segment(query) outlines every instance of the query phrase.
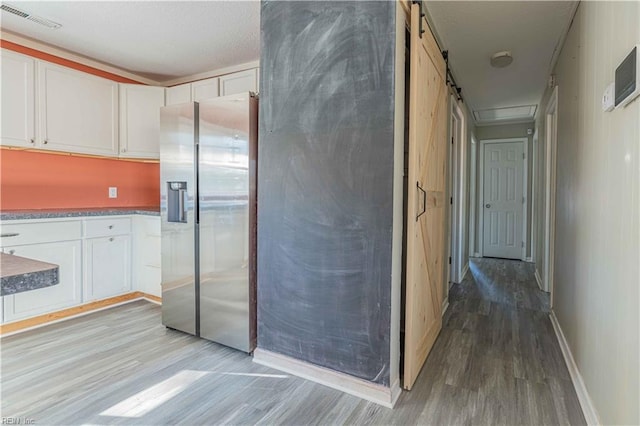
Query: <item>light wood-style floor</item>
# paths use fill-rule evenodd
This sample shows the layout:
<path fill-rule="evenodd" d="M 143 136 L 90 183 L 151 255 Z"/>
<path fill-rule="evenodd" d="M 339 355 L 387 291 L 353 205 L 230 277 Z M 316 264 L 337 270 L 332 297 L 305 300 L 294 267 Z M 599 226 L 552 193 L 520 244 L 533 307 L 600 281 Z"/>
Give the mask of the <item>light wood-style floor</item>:
<path fill-rule="evenodd" d="M 160 307 L 140 301 L 2 339 L 1 353 L 2 417 L 31 418 L 38 424 L 142 424 L 146 425 L 177 424 L 201 425 L 208 424 L 400 424 L 491 424 L 586 424 L 548 317 L 548 297 L 536 287 L 531 265 L 520 262 L 489 259 L 474 259 L 464 282 L 451 288 L 449 308 L 445 316 L 443 329 L 413 390 L 403 393 L 395 410 L 390 410 L 329 388 L 252 363 L 248 355 L 162 327 L 160 323 Z M 129 398 L 146 390 L 138 399 Z M 172 395 L 177 385 L 182 391 Z M 167 399 L 156 407 L 153 402 Z"/>

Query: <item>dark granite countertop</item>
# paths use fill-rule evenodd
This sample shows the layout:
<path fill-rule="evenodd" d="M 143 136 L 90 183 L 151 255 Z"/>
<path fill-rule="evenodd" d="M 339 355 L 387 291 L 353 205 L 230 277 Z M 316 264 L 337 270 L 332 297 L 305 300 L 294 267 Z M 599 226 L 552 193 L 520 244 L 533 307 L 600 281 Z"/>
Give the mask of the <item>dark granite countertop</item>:
<path fill-rule="evenodd" d="M 4 296 L 51 286 L 59 283 L 59 269 L 58 265 L 53 264 L 4 253 L 0 253 L 0 275 L 1 291 L 0 295 Z"/>
<path fill-rule="evenodd" d="M 133 214 L 143 215 L 160 216 L 159 207 L 118 207 L 110 208 L 107 207 L 103 208 L 81 208 L 59 209 L 25 210 L 5 210 L 0 212 L 0 220 L 4 221 L 13 220 L 41 219 L 56 218 L 69 218 L 82 217 L 101 216 L 124 215 L 135 215 Z"/>

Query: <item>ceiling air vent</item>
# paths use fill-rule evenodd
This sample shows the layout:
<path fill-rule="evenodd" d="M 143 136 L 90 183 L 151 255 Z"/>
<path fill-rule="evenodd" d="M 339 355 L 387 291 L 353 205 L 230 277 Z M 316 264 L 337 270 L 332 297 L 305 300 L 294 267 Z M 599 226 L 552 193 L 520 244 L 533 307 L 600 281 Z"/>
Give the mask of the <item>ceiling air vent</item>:
<path fill-rule="evenodd" d="M 510 107 L 479 110 L 474 111 L 474 116 L 478 125 L 505 122 L 534 121 L 537 105 L 526 105 L 524 106 Z"/>
<path fill-rule="evenodd" d="M 51 29 L 59 29 L 62 25 L 47 19 L 34 15 L 30 14 L 19 9 L 15 7 L 5 4 L 1 4 L 0 7 L 1 10 L 15 15 L 26 19 L 44 26 Z"/>

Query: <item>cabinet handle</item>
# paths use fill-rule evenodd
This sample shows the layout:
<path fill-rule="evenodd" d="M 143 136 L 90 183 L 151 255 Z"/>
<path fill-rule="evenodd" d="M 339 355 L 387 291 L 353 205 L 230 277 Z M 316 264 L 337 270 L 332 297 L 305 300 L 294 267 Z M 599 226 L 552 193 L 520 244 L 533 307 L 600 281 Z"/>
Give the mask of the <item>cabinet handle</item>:
<path fill-rule="evenodd" d="M 43 142 L 44 144 L 48 144 L 48 140 L 46 138 Z"/>
<path fill-rule="evenodd" d="M 110 242 L 114 241 L 114 237 L 110 237 L 109 240 Z"/>
<path fill-rule="evenodd" d="M 30 141 L 31 144 L 35 144 L 35 142 L 34 138 L 31 138 Z"/>
<path fill-rule="evenodd" d="M 18 233 L 2 233 L 1 235 L 0 233 L 0 237 L 5 238 L 18 236 L 20 234 Z"/>
<path fill-rule="evenodd" d="M 9 254 L 12 255 L 15 253 L 15 250 L 11 249 L 13 250 L 9 250 Z"/>
<path fill-rule="evenodd" d="M 108 228 L 109 229 L 113 229 L 113 225 L 109 225 Z"/>

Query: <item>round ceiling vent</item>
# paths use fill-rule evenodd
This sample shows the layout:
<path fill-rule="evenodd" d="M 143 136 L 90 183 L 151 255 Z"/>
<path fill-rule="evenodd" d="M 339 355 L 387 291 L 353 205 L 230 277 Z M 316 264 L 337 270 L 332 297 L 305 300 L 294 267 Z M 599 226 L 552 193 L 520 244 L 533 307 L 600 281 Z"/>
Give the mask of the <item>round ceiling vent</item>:
<path fill-rule="evenodd" d="M 501 68 L 505 67 L 509 65 L 513 62 L 513 58 L 510 51 L 502 51 L 496 53 L 491 57 L 490 62 L 492 66 L 497 68 Z"/>

